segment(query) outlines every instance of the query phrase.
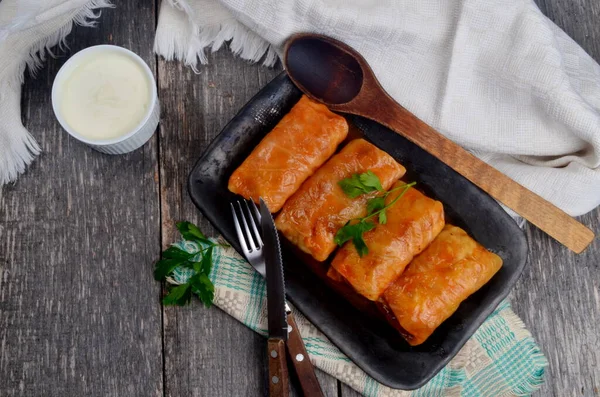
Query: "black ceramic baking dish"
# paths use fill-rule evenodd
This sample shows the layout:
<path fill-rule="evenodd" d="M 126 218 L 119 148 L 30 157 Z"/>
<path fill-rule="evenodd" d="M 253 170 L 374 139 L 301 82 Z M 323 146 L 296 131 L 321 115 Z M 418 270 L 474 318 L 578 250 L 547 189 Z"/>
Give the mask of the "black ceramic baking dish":
<path fill-rule="evenodd" d="M 524 234 L 510 217 L 492 198 L 437 159 L 399 135 L 372 121 L 349 115 L 348 120 L 357 127 L 364 138 L 387 152 L 408 169 L 408 179 L 417 181 L 420 188 L 428 195 L 442 202 L 447 216 L 454 224 L 463 228 L 483 246 L 502 257 L 503 266 L 490 282 L 460 305 L 456 313 L 443 323 L 425 343 L 416 347 L 409 346 L 398 332 L 384 321 L 373 321 L 372 316 L 359 310 L 346 299 L 325 284 L 324 280 L 309 270 L 302 256 L 297 254 L 288 245 L 283 247 L 287 294 L 292 303 L 342 351 L 370 376 L 387 386 L 400 389 L 415 389 L 423 385 L 447 364 L 511 290 L 526 265 L 527 245 Z M 232 222 L 229 203 L 238 198 L 227 190 L 228 178 L 260 141 L 292 107 L 299 100 L 301 93 L 283 72 L 245 105 L 208 147 L 189 175 L 188 188 L 192 200 L 204 215 L 237 251 L 241 252 Z"/>

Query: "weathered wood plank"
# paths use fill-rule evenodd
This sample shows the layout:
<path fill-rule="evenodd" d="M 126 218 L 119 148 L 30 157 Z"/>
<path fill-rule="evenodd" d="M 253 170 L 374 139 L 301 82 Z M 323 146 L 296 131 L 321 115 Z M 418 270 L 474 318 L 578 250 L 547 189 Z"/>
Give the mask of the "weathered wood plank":
<path fill-rule="evenodd" d="M 600 242 L 598 238 L 581 256 L 573 254 L 550 239 L 534 227 L 527 226 L 527 235 L 530 245 L 529 264 L 512 295 L 512 306 L 529 328 L 549 360 L 544 384 L 536 396 L 596 396 L 600 395 L 600 303 Z M 596 60 L 600 62 L 600 4 L 595 0 L 536 0 L 543 12 L 574 39 Z M 583 223 L 600 233 L 600 208 L 581 218 Z"/>
<path fill-rule="evenodd" d="M 211 226 L 196 209 L 189 198 L 186 187 L 188 173 L 208 144 L 247 101 L 282 69 L 269 69 L 237 59 L 227 50 L 222 50 L 210 57 L 209 65 L 201 67 L 198 76 L 179 62 L 159 61 L 159 85 L 164 114 L 160 129 L 160 189 L 162 209 L 163 248 L 178 238 L 174 225 L 177 220 L 187 220 L 198 223 L 207 234 L 215 233 Z M 265 357 L 266 339 L 259 336 L 217 308 L 206 310 L 196 301 L 191 307 L 177 308 L 168 307 L 164 309 L 165 386 L 167 396 L 191 395 L 196 396 L 258 396 L 267 392 Z M 337 396 L 337 380 L 319 372 L 319 378 L 328 396 Z"/>
<path fill-rule="evenodd" d="M 542 396 L 597 396 L 600 385 L 600 354 L 597 347 L 600 343 L 600 299 L 599 295 L 600 281 L 599 271 L 600 243 L 598 239 L 582 254 L 578 256 L 569 252 L 536 229 L 528 226 L 527 235 L 530 245 L 529 264 L 512 295 L 512 303 L 515 310 L 523 320 L 536 339 L 549 361 L 544 384 L 537 395 Z M 582 221 L 596 231 L 600 230 L 600 209 L 583 217 Z"/>
<path fill-rule="evenodd" d="M 0 396 L 159 396 L 163 395 L 160 287 L 152 278 L 152 262 L 158 257 L 160 248 L 158 183 L 154 180 L 157 173 L 157 143 L 155 138 L 141 149 L 125 156 L 110 156 L 101 154 L 70 138 L 59 126 L 53 115 L 50 102 L 50 87 L 57 71 L 69 55 L 49 60 L 35 80 L 27 77 L 23 95 L 23 119 L 43 149 L 43 153 L 14 185 L 5 187 L 0 199 Z M 139 36 L 138 31 L 153 32 L 155 16 L 154 1 L 120 2 L 118 10 L 104 10 L 98 29 L 75 28 L 68 41 L 71 48 L 69 54 L 90 45 L 108 43 L 123 45 L 137 52 L 155 69 L 156 63 L 152 51 L 152 35 Z"/>

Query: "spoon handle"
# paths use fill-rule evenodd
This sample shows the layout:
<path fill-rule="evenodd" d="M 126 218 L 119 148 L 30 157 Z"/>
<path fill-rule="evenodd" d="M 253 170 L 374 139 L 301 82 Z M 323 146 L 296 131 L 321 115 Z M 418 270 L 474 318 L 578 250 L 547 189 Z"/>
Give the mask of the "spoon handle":
<path fill-rule="evenodd" d="M 574 252 L 580 253 L 594 240 L 594 233 L 588 228 L 551 203 L 521 185 L 465 150 L 460 146 L 443 136 L 386 95 L 378 97 L 378 111 L 365 115 L 395 131 L 430 153 L 493 197 L 508 207 Z"/>

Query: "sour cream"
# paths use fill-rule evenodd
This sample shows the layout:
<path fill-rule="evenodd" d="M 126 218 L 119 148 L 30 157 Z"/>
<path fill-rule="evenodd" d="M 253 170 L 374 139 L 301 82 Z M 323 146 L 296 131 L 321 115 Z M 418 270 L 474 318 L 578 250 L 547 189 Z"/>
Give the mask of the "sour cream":
<path fill-rule="evenodd" d="M 129 132 L 139 124 L 147 113 L 151 98 L 150 93 L 150 84 L 142 68 L 127 55 L 115 52 L 109 52 L 101 55 L 90 54 L 83 58 L 64 83 L 63 91 L 59 106 L 65 122 L 74 130 L 83 136 L 92 139 L 107 139 L 121 136 Z"/>
<path fill-rule="evenodd" d="M 63 128 L 73 136 L 101 151 L 108 153 L 126 153 L 144 144 L 152 135 L 158 122 L 159 110 L 154 79 L 151 71 L 140 57 L 128 50 L 116 46 L 103 45 L 88 48 L 76 54 L 61 68 L 54 82 L 52 98 L 55 113 Z"/>

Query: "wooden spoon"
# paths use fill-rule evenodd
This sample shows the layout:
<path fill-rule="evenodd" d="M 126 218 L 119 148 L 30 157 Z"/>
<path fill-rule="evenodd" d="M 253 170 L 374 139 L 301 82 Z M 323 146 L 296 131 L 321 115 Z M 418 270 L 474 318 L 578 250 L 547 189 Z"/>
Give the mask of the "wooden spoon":
<path fill-rule="evenodd" d="M 307 96 L 326 105 L 333 110 L 358 115 L 375 121 L 402 135 L 448 165 L 497 200 L 504 204 L 576 253 L 582 252 L 594 239 L 594 233 L 589 229 L 549 202 L 532 192 L 465 150 L 430 127 L 396 102 L 384 91 L 365 59 L 353 49 L 341 42 L 325 36 L 313 34 L 299 34 L 290 38 L 285 46 L 284 64 L 291 79 Z"/>

